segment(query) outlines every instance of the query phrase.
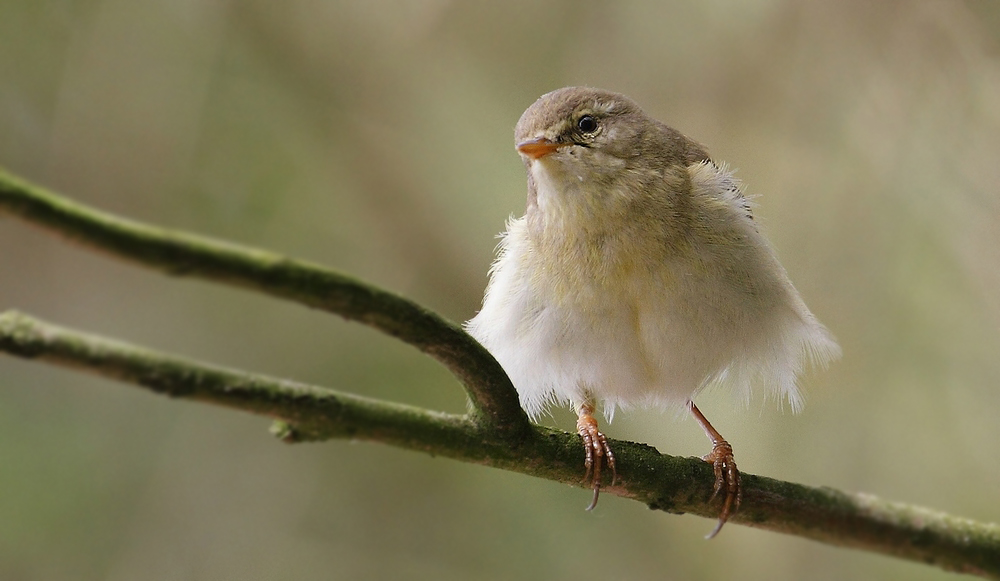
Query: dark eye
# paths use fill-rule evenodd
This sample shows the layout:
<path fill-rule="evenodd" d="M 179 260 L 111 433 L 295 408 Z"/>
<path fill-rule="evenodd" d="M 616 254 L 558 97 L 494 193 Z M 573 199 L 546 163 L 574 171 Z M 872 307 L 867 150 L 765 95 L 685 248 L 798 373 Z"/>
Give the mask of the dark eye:
<path fill-rule="evenodd" d="M 584 133 L 592 133 L 597 130 L 598 126 L 598 122 L 593 116 L 589 115 L 583 115 L 577 122 L 577 126 L 580 131 Z"/>

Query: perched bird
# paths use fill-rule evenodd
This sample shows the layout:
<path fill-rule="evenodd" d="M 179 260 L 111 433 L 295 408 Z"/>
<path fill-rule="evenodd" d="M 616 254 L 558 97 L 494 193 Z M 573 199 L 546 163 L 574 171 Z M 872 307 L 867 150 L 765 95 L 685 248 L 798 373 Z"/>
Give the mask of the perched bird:
<path fill-rule="evenodd" d="M 577 428 L 585 447 L 585 481 L 592 482 L 596 506 L 604 464 L 616 477 L 614 455 L 594 416 L 598 402 L 610 420 L 615 410 L 638 405 L 687 406 L 712 441 L 712 451 L 703 458 L 715 467 L 715 494 L 725 494 L 714 536 L 740 504 L 740 479 L 731 447 L 691 401 L 700 390 L 720 383 L 747 400 L 753 385 L 760 385 L 799 410 L 803 402 L 795 381 L 807 362 L 823 365 L 840 354 L 835 340 L 806 307 L 754 220 L 740 183 L 724 164 L 714 162 L 703 146 L 647 115 L 630 99 L 614 92 L 571 86 L 543 95 L 523 113 L 515 129 L 515 145 L 527 168 L 527 206 L 525 216 L 508 221 L 479 314 L 466 323 L 466 330 L 494 355 L 510 377 L 528 414 L 535 420 L 551 404 L 572 405 L 578 416 Z"/>

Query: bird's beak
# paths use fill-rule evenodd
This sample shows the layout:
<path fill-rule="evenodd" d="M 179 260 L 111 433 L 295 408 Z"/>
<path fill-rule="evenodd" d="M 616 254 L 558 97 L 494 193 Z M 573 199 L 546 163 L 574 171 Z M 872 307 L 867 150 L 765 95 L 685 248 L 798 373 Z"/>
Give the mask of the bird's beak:
<path fill-rule="evenodd" d="M 521 153 L 535 160 L 539 159 L 557 150 L 561 145 L 546 138 L 542 137 L 518 143 L 515 148 Z"/>

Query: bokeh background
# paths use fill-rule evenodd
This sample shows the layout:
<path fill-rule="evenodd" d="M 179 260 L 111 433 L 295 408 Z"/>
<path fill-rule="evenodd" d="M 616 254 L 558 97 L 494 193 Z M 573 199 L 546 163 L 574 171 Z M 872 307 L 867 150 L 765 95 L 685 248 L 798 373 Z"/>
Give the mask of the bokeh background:
<path fill-rule="evenodd" d="M 524 175 L 511 143 L 514 121 L 541 93 L 582 83 L 623 92 L 733 165 L 757 199 L 759 220 L 810 307 L 839 337 L 845 356 L 828 371 L 805 377 L 808 406 L 797 416 L 756 398 L 747 409 L 724 393 L 704 393 L 698 404 L 735 446 L 741 469 L 782 479 L 867 492 L 983 520 L 1000 521 L 1000 251 L 1000 11 L 994 1 L 893 1 L 505 2 L 433 0 L 403 2 L 8 0 L 0 2 L 0 165 L 82 201 L 132 217 L 272 249 L 333 266 L 414 298 L 458 322 L 474 315 L 496 240 L 506 218 L 524 210 Z M 287 446 L 269 436 L 267 420 L 220 408 L 159 398 L 139 389 L 35 363 L 0 356 L 0 578 L 7 580 L 656 578 L 661 579 L 942 579 L 954 576 L 923 566 L 733 525 L 707 543 L 711 520 L 652 512 L 639 504 L 605 495 L 596 513 L 585 513 L 588 491 L 372 444 L 340 442 Z M 49 320 L 214 362 L 452 412 L 465 409 L 459 384 L 430 359 L 366 328 L 244 291 L 160 275 L 74 246 L 7 216 L 0 216 L 0 309 L 17 308 Z M 701 455 L 709 446 L 694 421 L 655 410 L 619 414 L 608 434 L 649 443 L 670 454 Z M 561 410 L 546 422 L 571 429 L 572 419 Z"/>

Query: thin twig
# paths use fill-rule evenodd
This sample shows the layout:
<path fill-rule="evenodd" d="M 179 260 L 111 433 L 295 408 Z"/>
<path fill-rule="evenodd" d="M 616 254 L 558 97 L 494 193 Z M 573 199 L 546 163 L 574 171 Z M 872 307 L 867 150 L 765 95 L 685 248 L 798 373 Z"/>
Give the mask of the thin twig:
<path fill-rule="evenodd" d="M 159 228 L 88 207 L 19 179 L 0 169 L 0 209 L 120 258 L 131 260 L 173 275 L 195 277 L 239 286 L 337 314 L 347 319 L 363 323 L 410 344 L 431 356 L 448 368 L 464 385 L 476 414 L 473 419 L 514 442 L 530 432 L 530 424 L 519 404 L 516 392 L 500 366 L 482 346 L 455 324 L 408 299 L 329 269 L 260 249 L 254 249 L 193 234 Z"/>
<path fill-rule="evenodd" d="M 466 417 L 439 413 L 404 405 L 370 399 L 322 388 L 204 364 L 45 323 L 14 311 L 0 314 L 0 351 L 78 369 L 139 385 L 157 393 L 226 406 L 282 420 L 276 433 L 287 441 L 319 440 L 337 438 L 369 440 L 540 477 L 577 486 L 589 486 L 583 482 L 583 451 L 576 434 L 536 426 L 516 447 L 488 431 L 481 430 Z M 743 505 L 729 522 L 796 535 L 834 545 L 857 548 L 939 566 L 945 569 L 1000 579 L 1000 526 L 976 522 L 925 509 L 886 501 L 867 495 L 847 493 L 743 474 Z M 617 457 L 617 483 L 601 489 L 605 492 L 637 500 L 657 509 L 675 513 L 691 513 L 713 519 L 719 515 L 718 499 L 711 500 L 714 480 L 712 467 L 698 458 L 685 458 L 663 455 L 650 446 L 622 441 L 611 441 Z"/>

